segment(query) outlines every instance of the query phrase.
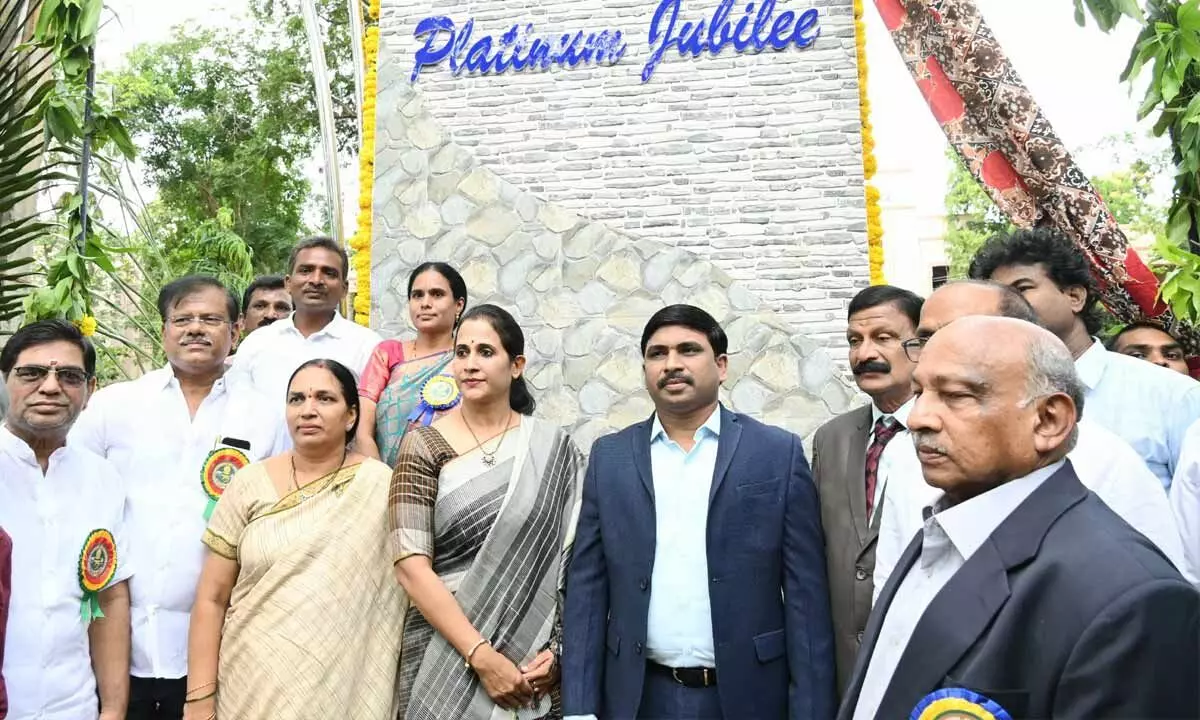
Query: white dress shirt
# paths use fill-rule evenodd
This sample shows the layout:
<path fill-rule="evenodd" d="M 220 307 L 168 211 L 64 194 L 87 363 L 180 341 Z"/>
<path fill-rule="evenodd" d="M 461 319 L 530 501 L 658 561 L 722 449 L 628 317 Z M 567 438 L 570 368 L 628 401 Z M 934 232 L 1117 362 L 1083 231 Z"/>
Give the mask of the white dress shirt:
<path fill-rule="evenodd" d="M 1170 498 L 1171 508 L 1178 525 L 1186 557 L 1192 568 L 1200 575 L 1200 420 L 1187 429 L 1183 443 L 1183 448 L 1170 490 Z M 1195 585 L 1195 578 L 1191 578 Z"/>
<path fill-rule="evenodd" d="M 1086 389 L 1083 417 L 1111 431 L 1129 443 L 1159 480 L 1164 488 L 1169 488 L 1183 444 L 1183 435 L 1190 425 L 1200 419 L 1200 383 L 1181 374 L 1139 359 L 1106 350 L 1099 340 L 1095 340 L 1093 346 L 1075 361 L 1076 370 Z"/>
<path fill-rule="evenodd" d="M 238 381 L 247 380 L 270 400 L 284 405 L 289 378 L 299 366 L 310 360 L 321 358 L 336 360 L 352 371 L 357 379 L 361 376 L 374 350 L 382 340 L 378 334 L 335 313 L 333 320 L 322 329 L 305 338 L 294 325 L 294 314 L 250 333 L 242 342 L 233 358 L 231 372 Z"/>
<path fill-rule="evenodd" d="M 123 481 L 110 463 L 71 443 L 57 450 L 50 457 L 45 475 L 28 445 L 0 425 L 0 523 L 12 538 L 12 587 L 3 670 L 9 694 L 9 720 L 93 720 L 98 717 L 98 703 L 87 629 L 81 620 L 83 593 L 79 578 L 80 555 L 91 532 L 106 529 L 114 536 L 118 566 L 107 588 L 131 577 L 134 565 L 123 521 L 125 498 Z"/>
<path fill-rule="evenodd" d="M 695 444 L 688 453 L 670 439 L 656 416 L 651 429 L 651 461 L 655 499 L 656 527 L 655 559 L 651 576 L 646 645 L 646 655 L 649 660 L 670 667 L 716 667 L 709 593 L 706 531 L 710 492 L 715 468 L 721 422 L 719 406 L 694 434 Z"/>
<path fill-rule="evenodd" d="M 1080 421 L 1076 446 L 1068 455 L 1081 482 L 1131 526 L 1154 543 L 1189 581 L 1195 582 L 1194 566 L 1186 559 L 1178 527 L 1172 515 L 1166 494 L 1157 479 L 1129 444 L 1097 423 Z M 914 445 L 908 442 L 896 447 L 897 462 L 904 462 L 904 482 L 894 481 L 885 498 L 876 553 L 876 564 L 873 576 L 876 601 L 896 563 L 922 524 L 922 509 L 934 503 L 943 493 L 925 482 Z"/>
<path fill-rule="evenodd" d="M 192 418 L 178 381 L 169 366 L 154 371 L 136 380 L 113 385 L 97 391 L 71 432 L 71 440 L 108 459 L 127 482 L 127 524 L 132 543 L 138 548 L 139 574 L 130 581 L 132 637 L 131 674 L 137 677 L 172 679 L 186 677 L 188 628 L 197 583 L 205 554 L 201 540 L 206 524 L 204 513 L 209 501 L 201 483 L 203 464 L 222 439 L 230 438 L 250 443 L 247 459 L 252 462 L 278 453 L 283 445 L 281 415 L 283 400 L 273 404 L 248 387 L 230 388 L 225 379 L 218 379 Z"/>
<path fill-rule="evenodd" d="M 889 479 L 898 467 L 903 467 L 902 461 L 898 465 L 895 452 L 889 452 L 889 448 L 897 444 L 911 444 L 911 438 L 907 429 L 908 417 L 917 399 L 913 396 L 893 413 L 885 413 L 872 403 L 872 418 L 866 446 L 869 449 L 875 437 L 875 425 L 880 418 L 888 417 L 901 426 L 885 446 L 877 468 L 875 490 L 872 502 L 873 513 L 871 518 L 867 518 L 870 525 L 882 511 L 882 502 Z"/>
<path fill-rule="evenodd" d="M 928 606 L 946 584 L 986 541 L 1003 521 L 1065 462 L 1060 461 L 1026 476 L 1006 483 L 955 506 L 945 507 L 941 498 L 932 508 L 923 509 L 923 531 L 921 554 L 899 586 L 883 620 L 868 666 L 854 714 L 854 720 L 873 720 L 911 637 Z"/>

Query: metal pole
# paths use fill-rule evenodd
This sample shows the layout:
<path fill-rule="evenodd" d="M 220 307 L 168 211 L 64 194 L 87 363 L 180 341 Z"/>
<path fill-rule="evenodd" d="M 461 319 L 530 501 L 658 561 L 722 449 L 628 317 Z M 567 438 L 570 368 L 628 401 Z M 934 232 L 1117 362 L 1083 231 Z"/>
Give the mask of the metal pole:
<path fill-rule="evenodd" d="M 362 0 L 347 0 L 349 7 L 349 15 L 351 46 L 354 68 L 354 76 L 356 92 L 355 96 L 357 111 L 356 115 L 357 119 L 358 146 L 361 152 L 364 126 L 363 109 L 365 102 L 364 94 L 365 72 L 365 55 L 363 46 L 365 29 Z"/>
<path fill-rule="evenodd" d="M 344 247 L 347 243 L 342 227 L 342 207 L 339 174 L 336 132 L 328 72 L 325 60 L 324 47 L 321 29 L 313 0 L 301 0 L 300 4 L 308 38 L 324 157 L 330 234 L 334 240 Z"/>

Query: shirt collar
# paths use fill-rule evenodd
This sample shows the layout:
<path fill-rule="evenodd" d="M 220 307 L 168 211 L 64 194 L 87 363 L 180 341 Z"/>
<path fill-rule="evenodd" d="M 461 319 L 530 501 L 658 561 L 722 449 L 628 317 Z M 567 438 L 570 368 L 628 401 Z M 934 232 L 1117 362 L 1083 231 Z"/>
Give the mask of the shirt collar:
<path fill-rule="evenodd" d="M 172 367 L 168 364 L 166 366 L 147 373 L 144 377 L 151 387 L 163 390 L 179 387 L 178 380 Z M 223 391 L 225 386 L 225 374 L 214 382 L 211 393 L 215 394 Z M 225 367 L 227 372 L 229 367 L 227 358 Z"/>
<path fill-rule="evenodd" d="M 1008 516 L 1039 487 L 1065 464 L 1065 458 L 1023 477 L 1010 481 L 957 505 L 945 507 L 945 495 L 924 511 L 925 521 L 937 523 L 949 538 L 964 560 L 969 560 Z"/>
<path fill-rule="evenodd" d="M 696 431 L 693 437 L 697 441 L 701 440 L 706 434 L 715 437 L 719 437 L 721 425 L 721 407 L 719 403 L 710 416 Z M 651 429 L 650 439 L 652 444 L 660 439 L 669 439 L 662 425 L 657 413 L 655 413 Z"/>
<path fill-rule="evenodd" d="M 323 334 L 338 339 L 345 338 L 347 320 L 341 316 L 339 312 L 335 311 L 333 318 L 328 324 L 308 337 L 308 340 Z M 268 328 L 277 326 L 281 327 L 281 332 L 291 332 L 303 337 L 294 324 L 294 312 L 286 317 L 271 324 Z"/>
<path fill-rule="evenodd" d="M 891 417 L 907 430 L 907 420 L 916 400 L 915 395 L 902 405 L 893 413 L 885 413 L 872 402 L 872 429 L 881 417 Z"/>
<path fill-rule="evenodd" d="M 1080 379 L 1088 389 L 1095 389 L 1099 384 L 1107 365 L 1108 352 L 1098 339 L 1093 338 L 1093 345 L 1078 358 L 1075 362 L 1076 371 Z"/>
<path fill-rule="evenodd" d="M 0 421 L 0 452 L 7 454 L 20 463 L 40 468 L 36 455 L 30 446 L 23 440 L 12 433 L 2 421 Z M 68 446 L 64 445 L 53 452 L 51 458 L 67 451 Z"/>

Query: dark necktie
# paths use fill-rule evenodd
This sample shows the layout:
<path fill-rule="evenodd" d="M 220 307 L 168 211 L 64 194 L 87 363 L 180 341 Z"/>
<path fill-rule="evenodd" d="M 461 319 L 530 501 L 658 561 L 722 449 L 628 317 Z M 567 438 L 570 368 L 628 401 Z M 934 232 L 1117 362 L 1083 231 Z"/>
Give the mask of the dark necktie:
<path fill-rule="evenodd" d="M 884 416 L 875 422 L 873 440 L 867 451 L 866 458 L 865 488 L 866 492 L 866 513 L 868 524 L 870 524 L 874 507 L 874 498 L 877 481 L 877 473 L 880 460 L 885 447 L 889 440 L 903 427 L 892 418 Z"/>

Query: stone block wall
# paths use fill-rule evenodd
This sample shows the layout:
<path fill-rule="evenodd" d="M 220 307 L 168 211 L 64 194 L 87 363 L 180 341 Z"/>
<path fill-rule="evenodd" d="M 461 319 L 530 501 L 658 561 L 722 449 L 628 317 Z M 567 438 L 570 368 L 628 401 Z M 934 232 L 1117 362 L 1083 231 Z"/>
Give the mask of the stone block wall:
<path fill-rule="evenodd" d="M 668 56 L 647 84 L 640 81 L 648 45 L 645 32 L 657 3 L 627 0 L 475 1 L 382 0 L 371 322 L 386 336 L 408 332 L 404 284 L 409 270 L 424 259 L 445 259 L 463 270 L 474 303 L 493 301 L 513 311 L 529 338 L 530 380 L 544 414 L 574 429 L 583 448 L 598 434 L 646 417 L 652 408 L 642 385 L 637 339 L 648 316 L 665 304 L 686 301 L 707 308 L 730 334 L 731 375 L 723 396 L 734 408 L 807 435 L 832 414 L 847 410 L 855 394 L 839 372 L 846 303 L 868 281 L 850 0 L 781 0 L 776 11 L 818 8 L 823 33 L 812 48 L 747 55 Z M 541 36 L 621 28 L 630 46 L 622 62 L 612 67 L 554 68 L 548 72 L 454 77 L 445 65 L 426 71 L 412 84 L 415 23 L 430 14 L 447 14 L 460 25 L 473 16 L 477 32 L 498 35 L 515 23 L 533 22 Z M 681 20 L 709 19 L 716 2 L 684 2 Z"/>

